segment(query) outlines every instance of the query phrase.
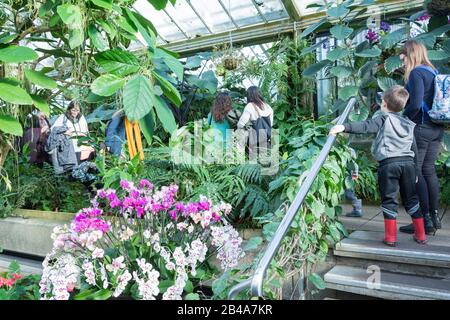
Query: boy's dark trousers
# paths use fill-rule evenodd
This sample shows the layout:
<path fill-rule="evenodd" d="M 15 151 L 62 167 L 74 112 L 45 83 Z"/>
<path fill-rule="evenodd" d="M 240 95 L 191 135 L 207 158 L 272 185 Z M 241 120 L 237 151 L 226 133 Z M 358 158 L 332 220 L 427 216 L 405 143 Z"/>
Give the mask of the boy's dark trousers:
<path fill-rule="evenodd" d="M 413 218 L 422 218 L 419 201 L 416 191 L 416 170 L 413 158 L 409 157 L 397 157 L 395 158 L 389 158 L 380 162 L 378 169 L 378 181 L 382 204 L 382 210 L 385 219 L 396 219 L 398 211 L 398 202 L 397 197 L 399 190 L 403 204 L 408 214 Z"/>

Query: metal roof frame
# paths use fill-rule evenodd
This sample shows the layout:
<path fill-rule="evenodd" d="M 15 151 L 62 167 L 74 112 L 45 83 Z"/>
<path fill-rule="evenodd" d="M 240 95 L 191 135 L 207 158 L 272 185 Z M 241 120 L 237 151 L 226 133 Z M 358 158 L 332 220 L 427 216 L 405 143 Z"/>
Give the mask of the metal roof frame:
<path fill-rule="evenodd" d="M 192 55 L 198 52 L 211 50 L 218 45 L 229 42 L 231 37 L 233 44 L 240 45 L 254 45 L 276 40 L 280 35 L 287 34 L 291 34 L 304 29 L 322 19 L 325 13 L 323 13 L 305 16 L 299 21 L 290 18 L 278 20 L 271 22 L 259 24 L 205 36 L 194 38 L 190 38 L 162 45 L 163 48 L 179 53 L 181 57 Z M 423 7 L 423 1 L 419 0 L 400 0 L 393 2 L 384 2 L 375 4 L 369 7 L 369 9 L 380 8 L 385 13 L 393 14 L 407 10 L 416 10 Z M 358 20 L 369 17 L 372 13 L 370 9 L 366 13 L 359 15 Z M 293 5 L 292 0 L 282 0 L 284 5 Z M 223 3 L 219 0 L 223 8 Z"/>

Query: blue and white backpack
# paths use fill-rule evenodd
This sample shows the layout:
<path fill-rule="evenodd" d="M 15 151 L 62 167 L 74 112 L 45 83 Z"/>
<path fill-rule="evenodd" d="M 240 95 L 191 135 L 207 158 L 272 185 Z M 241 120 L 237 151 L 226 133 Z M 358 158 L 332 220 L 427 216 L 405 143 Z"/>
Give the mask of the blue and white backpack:
<path fill-rule="evenodd" d="M 427 112 L 432 122 L 440 124 L 450 124 L 450 75 L 445 75 L 441 74 L 436 70 L 428 66 L 422 66 L 424 65 L 416 67 L 418 68 L 430 71 L 435 75 L 435 91 L 432 108 L 430 109 L 428 105 L 424 102 L 422 102 L 422 109 L 423 113 Z"/>

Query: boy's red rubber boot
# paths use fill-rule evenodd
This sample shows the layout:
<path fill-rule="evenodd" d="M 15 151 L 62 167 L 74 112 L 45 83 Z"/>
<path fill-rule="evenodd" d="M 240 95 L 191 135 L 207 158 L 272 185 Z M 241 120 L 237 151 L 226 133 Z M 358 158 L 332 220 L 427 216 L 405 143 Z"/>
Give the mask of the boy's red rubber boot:
<path fill-rule="evenodd" d="M 426 239 L 424 223 L 424 218 L 413 218 L 412 221 L 413 221 L 414 229 L 414 235 L 413 237 L 416 242 L 420 244 L 424 244 L 426 243 Z"/>
<path fill-rule="evenodd" d="M 384 237 L 383 243 L 384 243 L 389 246 L 394 247 L 397 245 L 396 230 L 396 219 L 384 219 L 385 231 L 385 239 Z"/>

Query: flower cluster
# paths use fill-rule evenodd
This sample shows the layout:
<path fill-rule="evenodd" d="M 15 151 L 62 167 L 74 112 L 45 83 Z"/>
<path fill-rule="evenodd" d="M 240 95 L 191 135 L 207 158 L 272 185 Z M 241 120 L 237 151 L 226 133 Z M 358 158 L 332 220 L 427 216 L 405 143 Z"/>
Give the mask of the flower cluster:
<path fill-rule="evenodd" d="M 208 256 L 216 251 L 223 270 L 235 267 L 243 254 L 241 247 L 242 240 L 235 229 L 222 218 L 231 212 L 231 205 L 224 203 L 215 204 L 209 199 L 200 195 L 199 201 L 183 203 L 176 200 L 178 186 L 173 185 L 156 188 L 148 180 L 142 180 L 136 185 L 129 181 L 123 180 L 120 184 L 120 189 L 99 190 L 90 208 L 81 209 L 69 226 L 56 227 L 52 235 L 54 242 L 52 251 L 47 256 L 43 263 L 44 269 L 40 284 L 41 299 L 68 299 L 87 290 L 94 292 L 98 290 L 104 297 L 127 295 L 137 299 L 182 299 L 188 283 L 194 283 L 198 268 L 204 264 Z M 160 291 L 160 281 L 170 281 L 172 285 Z"/>
<path fill-rule="evenodd" d="M 371 43 L 379 42 L 378 41 L 379 39 L 379 35 L 376 33 L 377 32 L 371 29 L 368 29 L 367 33 L 365 38 Z"/>
<path fill-rule="evenodd" d="M 430 15 L 426 12 L 423 14 L 419 17 L 418 17 L 416 21 L 426 21 L 430 19 Z"/>
<path fill-rule="evenodd" d="M 12 288 L 12 287 L 16 281 L 22 278 L 22 276 L 16 273 L 15 273 L 11 275 L 13 277 L 9 278 L 0 277 L 0 288 L 4 286 L 9 289 Z"/>

